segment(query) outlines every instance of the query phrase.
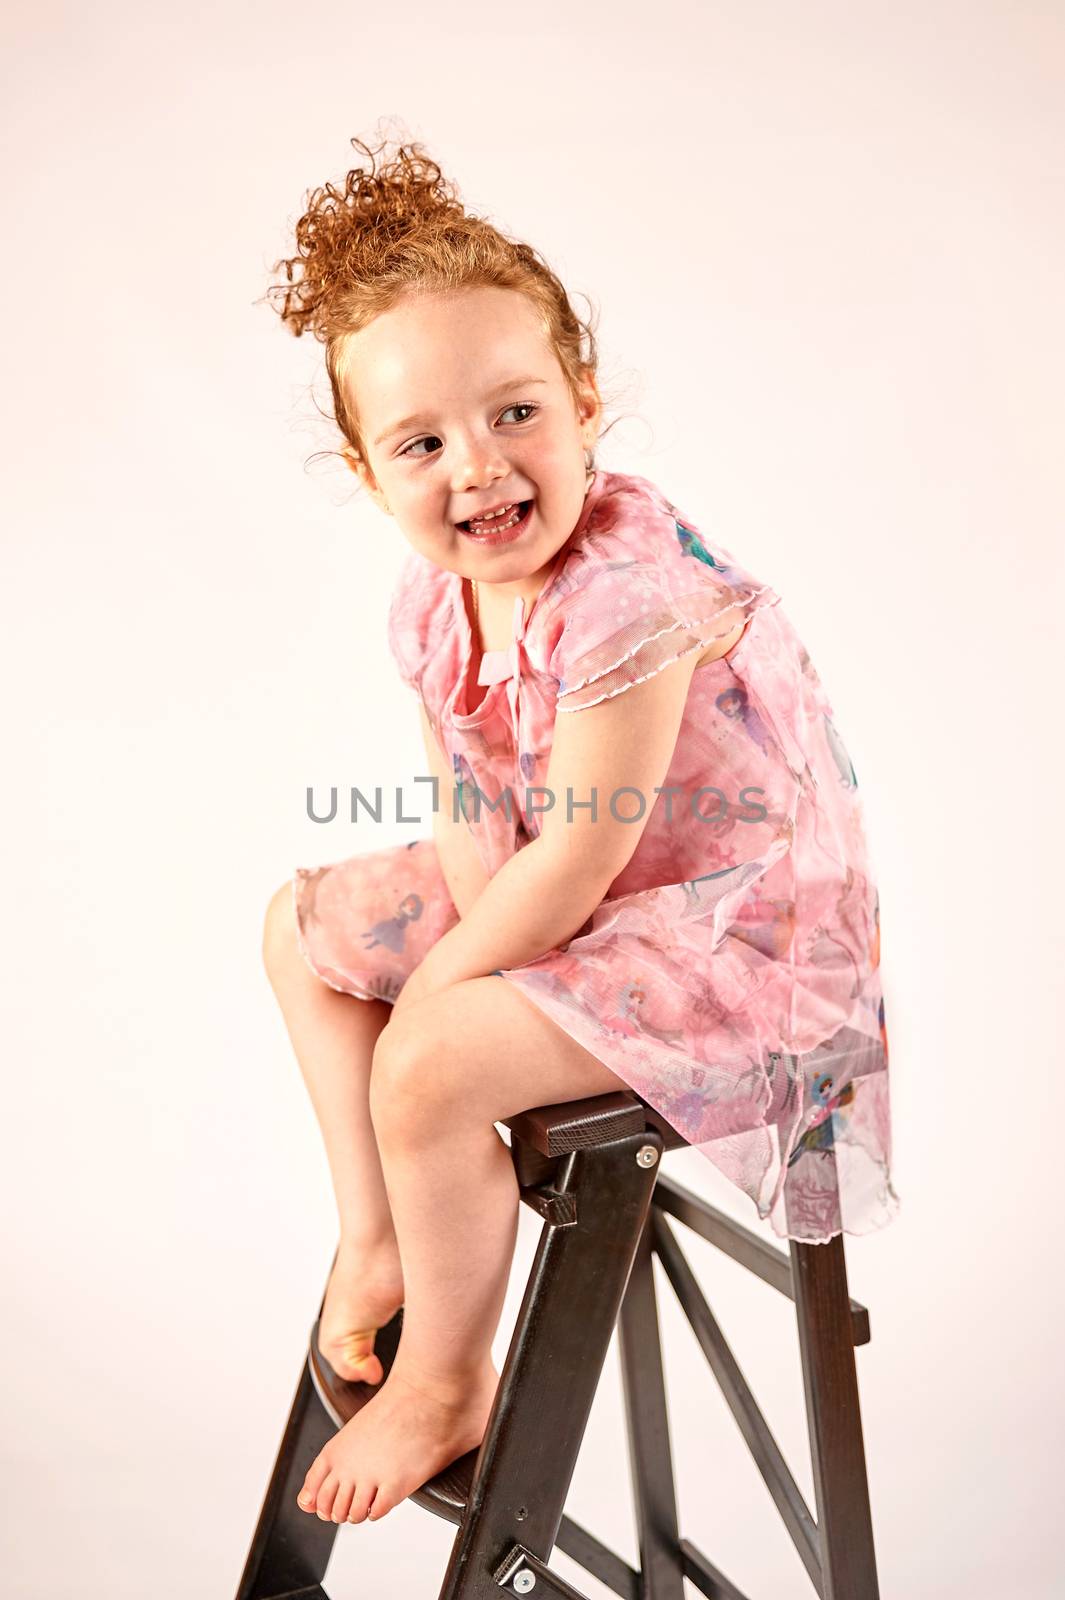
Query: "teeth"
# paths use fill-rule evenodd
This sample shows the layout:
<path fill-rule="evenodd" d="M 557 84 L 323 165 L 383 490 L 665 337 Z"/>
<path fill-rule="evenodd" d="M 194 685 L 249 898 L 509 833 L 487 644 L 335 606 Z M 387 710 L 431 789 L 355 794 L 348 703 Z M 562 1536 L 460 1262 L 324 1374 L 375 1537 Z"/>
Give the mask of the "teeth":
<path fill-rule="evenodd" d="M 480 522 L 487 522 L 503 516 L 514 509 L 515 503 L 510 503 L 497 511 L 474 518 L 470 518 L 471 522 L 475 521 Z"/>
<path fill-rule="evenodd" d="M 520 518 L 520 503 L 513 503 L 496 512 L 483 516 L 469 519 L 468 524 L 471 531 L 482 529 L 489 526 L 502 529 L 515 525 Z"/>

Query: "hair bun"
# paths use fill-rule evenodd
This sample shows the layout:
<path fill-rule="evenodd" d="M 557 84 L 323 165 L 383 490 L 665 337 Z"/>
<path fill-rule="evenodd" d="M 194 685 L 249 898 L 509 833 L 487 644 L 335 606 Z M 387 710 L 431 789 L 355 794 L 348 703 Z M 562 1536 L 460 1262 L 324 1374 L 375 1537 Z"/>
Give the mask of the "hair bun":
<path fill-rule="evenodd" d="M 329 181 L 310 192 L 295 229 L 296 255 L 274 263 L 273 271 L 285 271 L 286 284 L 272 286 L 266 294 L 296 337 L 308 330 L 321 340 L 329 340 L 346 294 L 399 269 L 404 241 L 442 224 L 459 222 L 467 216 L 453 184 L 444 178 L 440 167 L 416 143 L 400 144 L 391 160 L 378 165 L 376 159 L 387 147 L 387 139 L 374 149 L 356 137 L 349 142 L 366 153 L 370 164 L 349 169 L 341 186 Z"/>

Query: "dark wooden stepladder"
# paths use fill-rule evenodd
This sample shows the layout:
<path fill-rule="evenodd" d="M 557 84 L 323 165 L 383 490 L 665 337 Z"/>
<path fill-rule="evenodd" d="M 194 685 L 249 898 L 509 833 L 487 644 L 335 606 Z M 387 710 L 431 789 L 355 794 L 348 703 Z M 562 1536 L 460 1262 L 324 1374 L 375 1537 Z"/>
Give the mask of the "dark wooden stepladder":
<path fill-rule="evenodd" d="M 485 1600 L 501 1594 L 586 1599 L 547 1565 L 556 1546 L 625 1600 L 684 1600 L 684 1577 L 711 1600 L 748 1599 L 694 1544 L 679 1534 L 653 1269 L 658 1258 L 733 1414 L 817 1594 L 824 1600 L 879 1600 L 854 1350 L 870 1338 L 866 1309 L 849 1298 L 842 1234 L 819 1246 L 791 1240 L 786 1254 L 660 1173 L 660 1154 L 687 1142 L 634 1093 L 621 1092 L 531 1110 L 507 1121 L 522 1197 L 544 1224 L 482 1445 L 453 1463 L 409 1498 L 458 1528 L 438 1600 Z M 332 1434 L 378 1391 L 337 1378 L 318 1349 L 316 1323 L 236 1600 L 329 1600 L 323 1584 L 338 1526 L 299 1510 L 295 1499 L 311 1462 Z M 811 1513 L 678 1244 L 670 1219 L 688 1227 L 795 1302 L 816 1499 Z M 564 1514 L 566 1498 L 615 1323 L 618 1329 L 640 1563 L 638 1571 Z M 387 1374 L 398 1347 L 403 1311 L 378 1335 L 375 1346 Z M 834 1175 L 834 1152 L 820 1153 Z"/>

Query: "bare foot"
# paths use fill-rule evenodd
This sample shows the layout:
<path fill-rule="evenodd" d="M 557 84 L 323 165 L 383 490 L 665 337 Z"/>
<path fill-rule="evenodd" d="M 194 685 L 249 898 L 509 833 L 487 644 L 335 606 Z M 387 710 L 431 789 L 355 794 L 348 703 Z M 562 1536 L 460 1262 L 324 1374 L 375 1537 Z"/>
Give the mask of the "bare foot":
<path fill-rule="evenodd" d="M 484 1370 L 448 1394 L 408 1379 L 399 1367 L 394 1367 L 379 1392 L 330 1440 L 311 1465 L 296 1501 L 302 1509 L 332 1523 L 377 1520 L 460 1456 L 481 1444 L 498 1385 L 498 1375 L 489 1362 Z"/>
<path fill-rule="evenodd" d="M 319 1347 L 334 1371 L 343 1379 L 376 1385 L 382 1381 L 383 1367 L 373 1348 L 376 1331 L 390 1320 L 404 1303 L 404 1286 L 399 1254 L 394 1242 L 387 1248 L 375 1248 L 342 1239 L 328 1285 L 319 1324 Z"/>

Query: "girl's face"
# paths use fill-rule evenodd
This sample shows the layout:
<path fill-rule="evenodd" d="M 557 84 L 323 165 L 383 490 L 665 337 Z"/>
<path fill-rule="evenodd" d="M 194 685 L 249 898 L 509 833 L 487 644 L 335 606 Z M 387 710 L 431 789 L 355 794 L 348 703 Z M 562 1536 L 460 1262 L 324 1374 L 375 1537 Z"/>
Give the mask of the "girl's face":
<path fill-rule="evenodd" d="M 484 582 L 516 585 L 514 593 L 537 592 L 551 561 L 571 533 L 581 513 L 587 485 L 584 451 L 594 443 L 601 402 L 591 379 L 576 405 L 530 301 L 519 292 L 489 286 L 447 294 L 411 295 L 348 339 L 343 371 L 368 455 L 362 462 L 349 452 L 346 459 L 379 506 L 391 513 L 411 545 L 438 566 Z M 474 537 L 460 525 L 471 516 L 531 500 L 531 509 L 514 538 L 491 543 Z"/>

